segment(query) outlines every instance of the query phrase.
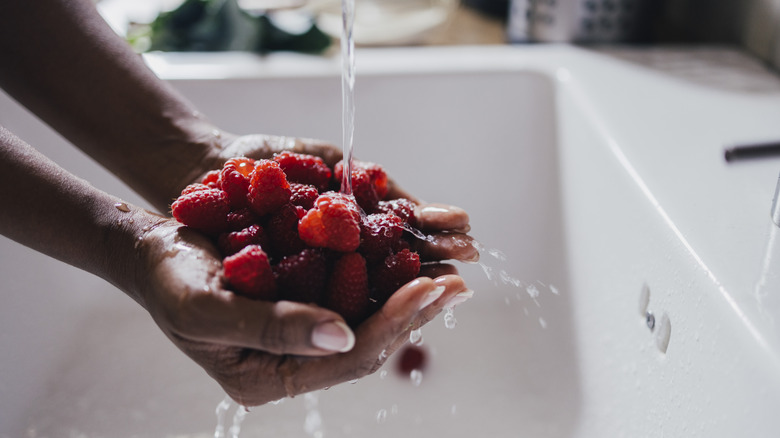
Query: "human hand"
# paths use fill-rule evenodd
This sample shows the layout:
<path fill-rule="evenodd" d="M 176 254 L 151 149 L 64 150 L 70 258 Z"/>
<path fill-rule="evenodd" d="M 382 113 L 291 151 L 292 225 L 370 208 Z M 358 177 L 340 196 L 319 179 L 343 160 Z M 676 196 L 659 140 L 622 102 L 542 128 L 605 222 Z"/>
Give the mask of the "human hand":
<path fill-rule="evenodd" d="M 471 293 L 458 275 L 446 275 L 435 278 L 419 278 L 400 288 L 384 306 L 352 332 L 337 313 L 316 306 L 284 301 L 276 302 L 254 301 L 235 294 L 225 288 L 222 281 L 220 255 L 208 238 L 172 220 L 137 211 L 132 222 L 140 230 L 134 296 L 149 312 L 162 331 L 186 354 L 205 369 L 233 399 L 245 406 L 257 405 L 362 377 L 377 370 L 388 356 L 408 339 L 409 331 L 429 321 L 447 305 L 453 305 L 468 298 Z"/>

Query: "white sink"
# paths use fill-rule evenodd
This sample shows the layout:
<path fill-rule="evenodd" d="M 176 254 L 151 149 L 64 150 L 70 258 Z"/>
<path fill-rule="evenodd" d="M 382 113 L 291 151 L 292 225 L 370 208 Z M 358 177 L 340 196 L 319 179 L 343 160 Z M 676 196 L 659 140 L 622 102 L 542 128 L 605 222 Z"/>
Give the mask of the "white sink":
<path fill-rule="evenodd" d="M 775 320 L 780 319 L 778 267 L 770 240 L 776 232 L 769 213 L 780 164 L 779 160 L 725 164 L 722 147 L 733 142 L 780 139 L 780 82 L 760 71 L 761 89 L 702 84 L 619 54 L 560 46 L 358 50 L 357 55 L 356 156 L 384 164 L 396 180 L 422 198 L 461 205 L 471 213 L 473 235 L 488 248 L 503 251 L 506 262 L 485 254 L 482 261 L 495 276 L 502 270 L 520 285 L 487 278 L 482 265 L 461 265 L 462 273 L 477 296 L 455 310 L 458 326 L 449 331 L 440 317 L 422 330 L 430 361 L 419 387 L 397 372 L 392 359 L 381 373 L 317 393 L 323 437 L 531 437 L 774 436 L 780 425 L 780 338 Z M 102 281 L 2 239 L 0 277 L 6 279 L 0 322 L 0 437 L 209 437 L 217 424 L 213 411 L 223 395 L 217 384 L 169 343 L 141 308 Z M 264 58 L 230 53 L 149 55 L 147 62 L 225 130 L 315 137 L 341 142 L 339 60 L 280 54 Z M 0 122 L 67 168 L 108 191 L 142 203 L 118 181 L 46 129 L 7 98 L 0 95 Z M 302 397 L 254 409 L 245 419 L 242 437 L 305 437 L 316 431 L 303 428 L 313 400 Z M 650 290 L 647 308 L 656 318 L 652 332 L 639 308 L 643 289 Z M 658 342 L 664 317 L 671 323 L 668 347 Z M 720 50 L 725 57 L 752 68 L 752 62 L 733 52 Z M 691 49 L 685 59 L 693 66 L 701 53 Z M 707 67 L 710 76 L 719 73 L 717 62 Z"/>

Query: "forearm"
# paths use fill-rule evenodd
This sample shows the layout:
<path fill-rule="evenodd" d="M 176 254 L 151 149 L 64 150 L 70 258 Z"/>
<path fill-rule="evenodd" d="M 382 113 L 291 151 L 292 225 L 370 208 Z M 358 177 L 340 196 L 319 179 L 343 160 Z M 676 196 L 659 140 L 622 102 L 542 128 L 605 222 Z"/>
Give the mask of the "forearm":
<path fill-rule="evenodd" d="M 152 226 L 163 219 L 129 206 L 125 208 L 122 201 L 99 190 L 62 169 L 5 129 L 0 126 L 0 198 L 3 203 L 3 212 L 0 216 L 0 233 L 24 245 L 106 279 L 132 295 L 136 261 L 135 243 L 143 228 Z"/>
<path fill-rule="evenodd" d="M 122 179 L 162 211 L 185 183 L 193 179 L 216 152 L 217 137 L 212 126 L 184 99 L 167 84 L 156 77 L 122 39 L 111 30 L 99 15 L 90 0 L 50 0 L 46 1 L 16 1 L 0 2 L 0 54 L 4 67 L 0 69 L 0 86 L 68 139 Z"/>

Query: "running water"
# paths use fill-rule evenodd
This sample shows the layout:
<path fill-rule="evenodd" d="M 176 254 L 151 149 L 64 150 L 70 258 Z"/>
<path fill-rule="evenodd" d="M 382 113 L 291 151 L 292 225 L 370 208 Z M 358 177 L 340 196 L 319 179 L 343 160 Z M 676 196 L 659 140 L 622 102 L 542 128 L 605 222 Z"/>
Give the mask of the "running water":
<path fill-rule="evenodd" d="M 238 438 L 240 433 L 242 423 L 248 412 L 249 412 L 247 408 L 234 402 L 230 397 L 226 396 L 216 407 L 217 425 L 214 434 L 214 438 Z M 235 409 L 232 419 L 232 423 L 227 430 L 229 435 L 225 435 L 226 420 L 231 409 Z"/>
<path fill-rule="evenodd" d="M 354 145 L 353 143 L 354 131 L 355 105 L 354 100 L 355 66 L 353 30 L 355 0 L 342 0 L 342 24 L 341 47 L 342 69 L 341 75 L 342 81 L 342 148 L 344 163 L 341 192 L 347 195 L 352 195 L 352 186 L 351 175 Z"/>

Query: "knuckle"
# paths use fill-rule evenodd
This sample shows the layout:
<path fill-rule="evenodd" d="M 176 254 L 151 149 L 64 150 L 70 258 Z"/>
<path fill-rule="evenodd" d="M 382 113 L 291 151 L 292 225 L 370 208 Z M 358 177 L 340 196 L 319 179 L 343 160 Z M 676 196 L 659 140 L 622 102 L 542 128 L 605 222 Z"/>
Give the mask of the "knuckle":
<path fill-rule="evenodd" d="M 276 319 L 271 317 L 264 319 L 261 328 L 261 344 L 264 350 L 270 353 L 277 354 L 281 354 L 285 351 L 286 343 L 284 338 L 285 326 L 287 325 L 284 318 L 280 318 Z"/>

